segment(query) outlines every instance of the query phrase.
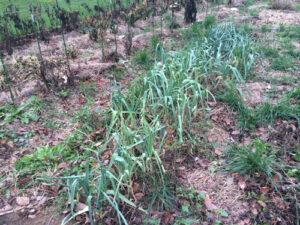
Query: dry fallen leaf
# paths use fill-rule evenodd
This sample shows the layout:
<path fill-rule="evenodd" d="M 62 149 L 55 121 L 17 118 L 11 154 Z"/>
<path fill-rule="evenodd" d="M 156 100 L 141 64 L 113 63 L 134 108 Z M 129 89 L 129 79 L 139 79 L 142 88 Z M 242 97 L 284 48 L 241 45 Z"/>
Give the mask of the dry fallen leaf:
<path fill-rule="evenodd" d="M 259 200 L 257 201 L 259 204 L 260 205 L 264 208 L 266 208 L 266 205 L 263 201 Z"/>
<path fill-rule="evenodd" d="M 35 219 L 36 217 L 36 215 L 28 215 L 28 218 L 31 219 Z"/>
<path fill-rule="evenodd" d="M 77 206 L 78 211 L 84 210 L 84 209 L 88 207 L 86 204 L 79 202 L 78 201 Z"/>
<path fill-rule="evenodd" d="M 229 124 L 233 121 L 228 117 L 225 117 L 224 120 L 228 126 L 229 125 L 231 125 Z"/>
<path fill-rule="evenodd" d="M 240 130 L 234 130 L 232 133 L 232 135 L 236 135 L 240 134 Z"/>
<path fill-rule="evenodd" d="M 267 187 L 260 187 L 260 191 L 264 194 L 267 194 L 269 192 L 269 188 Z"/>
<path fill-rule="evenodd" d="M 215 152 L 216 155 L 220 156 L 222 153 L 220 150 L 216 149 Z"/>
<path fill-rule="evenodd" d="M 69 164 L 67 162 L 64 162 L 60 163 L 57 167 L 57 169 L 60 169 L 65 168 L 69 169 Z"/>
<path fill-rule="evenodd" d="M 246 188 L 246 184 L 241 178 L 238 183 L 239 187 L 243 190 Z"/>
<path fill-rule="evenodd" d="M 217 102 L 212 102 L 208 101 L 207 104 L 210 106 L 216 106 L 217 104 Z"/>
<path fill-rule="evenodd" d="M 135 196 L 137 200 L 141 199 L 144 195 L 144 193 L 140 193 L 142 192 L 138 193 L 135 193 Z"/>
<path fill-rule="evenodd" d="M 186 158 L 178 158 L 177 160 L 176 158 L 176 163 L 183 163 L 181 162 L 185 161 Z"/>
<path fill-rule="evenodd" d="M 28 197 L 17 197 L 16 200 L 17 204 L 21 206 L 25 206 L 29 204 L 30 200 Z"/>
<path fill-rule="evenodd" d="M 208 195 L 207 194 L 204 200 L 205 205 L 207 209 L 207 210 L 211 211 L 217 209 L 217 208 L 212 202 Z"/>

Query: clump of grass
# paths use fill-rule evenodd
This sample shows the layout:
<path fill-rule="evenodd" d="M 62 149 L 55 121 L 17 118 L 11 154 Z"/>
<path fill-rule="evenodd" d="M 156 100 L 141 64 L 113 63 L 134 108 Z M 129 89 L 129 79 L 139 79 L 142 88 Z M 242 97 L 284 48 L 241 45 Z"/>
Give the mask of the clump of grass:
<path fill-rule="evenodd" d="M 191 27 L 187 29 L 184 29 L 182 33 L 183 39 L 189 39 L 189 40 L 193 38 L 198 39 L 198 40 L 202 39 L 206 31 L 204 27 L 203 22 L 194 22 Z"/>
<path fill-rule="evenodd" d="M 287 94 L 288 98 L 292 98 L 298 101 L 300 101 L 300 87 L 296 88 L 298 89 L 293 90 L 288 93 Z"/>
<path fill-rule="evenodd" d="M 279 56 L 279 52 L 278 49 L 271 47 L 272 46 L 268 46 L 263 48 L 263 52 L 266 57 L 275 58 L 277 58 Z"/>
<path fill-rule="evenodd" d="M 249 9 L 249 11 L 248 12 L 251 17 L 258 17 L 258 13 L 257 9 Z"/>
<path fill-rule="evenodd" d="M 217 20 L 215 15 L 209 15 L 207 16 L 206 16 L 203 22 L 205 29 L 207 29 L 212 26 L 216 24 Z"/>
<path fill-rule="evenodd" d="M 151 67 L 152 61 L 150 57 L 151 53 L 147 50 L 146 49 L 144 50 L 138 50 L 135 55 L 134 58 L 133 58 L 136 63 L 140 65 L 146 69 L 149 69 Z"/>
<path fill-rule="evenodd" d="M 84 141 L 85 137 L 81 133 L 75 132 L 67 137 L 66 139 L 55 146 L 50 146 L 48 145 L 40 147 L 34 151 L 31 155 L 26 155 L 21 158 L 15 162 L 14 166 L 19 173 L 20 177 L 27 174 L 31 175 L 32 174 L 41 175 L 47 169 L 53 170 L 57 167 L 59 163 L 63 162 L 67 162 L 74 161 L 79 159 L 83 160 L 88 159 L 89 152 L 82 152 L 80 155 L 74 150 L 79 148 L 78 142 Z M 70 167 L 72 168 L 72 172 L 80 171 L 80 166 L 76 165 L 72 166 L 70 162 Z"/>
<path fill-rule="evenodd" d="M 252 142 L 250 146 L 241 146 L 235 145 L 230 147 L 227 151 L 227 159 L 225 164 L 223 168 L 225 172 L 234 173 L 238 173 L 242 175 L 246 174 L 252 177 L 258 175 L 258 176 L 262 174 L 266 175 L 271 180 L 276 173 L 277 168 L 281 167 L 277 161 L 276 163 L 275 152 L 271 150 L 267 144 L 257 139 Z"/>
<path fill-rule="evenodd" d="M 270 32 L 271 30 L 271 28 L 265 24 L 263 26 L 262 24 L 261 31 L 263 33 Z"/>
<path fill-rule="evenodd" d="M 280 23 L 278 31 L 280 32 L 284 32 L 286 29 L 284 24 Z"/>
<path fill-rule="evenodd" d="M 252 0 L 245 0 L 244 2 L 243 0 L 243 5 L 246 7 L 248 7 L 254 4 L 256 2 Z"/>
<path fill-rule="evenodd" d="M 288 103 L 290 102 L 285 101 L 281 101 L 276 104 L 273 105 L 269 103 L 265 103 L 263 104 L 259 107 L 258 108 L 256 112 L 257 118 L 259 118 L 260 123 L 263 124 L 273 124 L 276 118 L 280 119 L 284 119 L 288 120 L 293 119 L 297 120 L 300 125 L 300 119 L 299 121 L 300 107 L 299 105 L 292 105 Z"/>
<path fill-rule="evenodd" d="M 283 46 L 283 50 L 285 50 L 284 53 L 291 57 L 295 58 L 296 59 L 300 59 L 300 52 L 296 50 L 294 49 L 296 49 L 294 45 L 293 44 L 289 42 L 290 43 L 288 43 L 284 45 Z"/>
<path fill-rule="evenodd" d="M 253 26 L 249 25 L 249 23 L 247 22 L 243 22 L 245 23 L 242 23 L 241 27 L 240 27 L 243 32 L 248 33 L 252 32 L 254 29 L 253 30 Z"/>
<path fill-rule="evenodd" d="M 280 58 L 276 58 L 272 60 L 271 67 L 272 69 L 277 70 L 284 71 L 288 69 L 293 67 L 294 65 L 294 64 L 291 59 L 290 57 L 282 56 Z"/>
<path fill-rule="evenodd" d="M 238 122 L 238 127 L 243 128 L 241 129 L 252 130 L 258 123 L 258 119 L 256 116 L 254 111 L 245 106 L 245 105 L 240 95 L 236 89 L 234 88 L 232 84 L 228 84 L 226 88 L 226 91 L 222 93 L 218 93 L 217 95 L 217 99 L 227 103 L 227 104 L 238 112 L 237 118 Z"/>
<path fill-rule="evenodd" d="M 162 49 L 162 43 L 160 41 L 160 36 L 158 35 L 154 35 L 156 36 L 152 36 L 151 39 L 151 48 L 152 52 L 155 52 L 156 50 L 160 50 L 161 47 Z"/>
<path fill-rule="evenodd" d="M 285 30 L 278 35 L 281 37 L 287 37 L 293 39 L 300 39 L 300 25 L 292 25 L 290 26 L 285 28 Z"/>

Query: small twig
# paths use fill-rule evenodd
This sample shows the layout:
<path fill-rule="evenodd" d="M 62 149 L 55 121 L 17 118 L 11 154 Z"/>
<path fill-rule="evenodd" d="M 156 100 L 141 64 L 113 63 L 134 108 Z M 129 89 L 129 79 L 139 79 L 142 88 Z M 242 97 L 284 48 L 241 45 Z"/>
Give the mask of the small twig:
<path fill-rule="evenodd" d="M 0 216 L 6 215 L 9 214 L 14 213 L 23 209 L 27 207 L 24 206 L 22 207 L 13 209 L 8 211 L 0 212 Z"/>
<path fill-rule="evenodd" d="M 49 220 L 46 224 L 46 225 L 50 225 L 51 222 L 54 216 L 54 215 L 53 213 Z"/>

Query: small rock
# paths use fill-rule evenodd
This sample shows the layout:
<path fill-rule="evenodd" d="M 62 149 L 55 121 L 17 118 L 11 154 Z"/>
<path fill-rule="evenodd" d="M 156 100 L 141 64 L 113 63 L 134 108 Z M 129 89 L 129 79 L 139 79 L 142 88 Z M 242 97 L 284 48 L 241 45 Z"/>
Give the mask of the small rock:
<path fill-rule="evenodd" d="M 30 209 L 29 212 L 29 214 L 33 214 L 37 211 L 34 209 Z"/>
<path fill-rule="evenodd" d="M 16 200 L 17 204 L 21 206 L 25 206 L 29 204 L 30 200 L 28 197 L 17 197 Z"/>
<path fill-rule="evenodd" d="M 36 215 L 28 215 L 28 218 L 31 219 L 35 219 L 36 217 Z"/>

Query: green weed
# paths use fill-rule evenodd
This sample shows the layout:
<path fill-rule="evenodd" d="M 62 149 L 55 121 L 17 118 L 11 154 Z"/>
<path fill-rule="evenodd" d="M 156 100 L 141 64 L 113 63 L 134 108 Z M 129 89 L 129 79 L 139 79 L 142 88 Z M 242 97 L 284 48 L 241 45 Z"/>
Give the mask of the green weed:
<path fill-rule="evenodd" d="M 206 16 L 203 22 L 204 28 L 207 29 L 211 27 L 216 24 L 217 20 L 215 15 L 209 15 L 207 16 Z"/>
<path fill-rule="evenodd" d="M 293 119 L 297 120 L 300 125 L 299 115 L 300 113 L 300 106 L 298 105 L 292 105 L 285 101 L 281 101 L 276 104 L 272 105 L 268 103 L 265 103 L 259 106 L 256 112 L 256 115 L 259 120 L 261 124 L 273 124 L 275 119 L 275 118 L 288 120 Z"/>
<path fill-rule="evenodd" d="M 281 23 L 280 23 L 278 31 L 280 32 L 284 32 L 286 29 L 285 25 Z"/>
<path fill-rule="evenodd" d="M 261 31 L 263 33 L 270 32 L 271 30 L 271 28 L 265 24 L 263 26 L 262 24 Z"/>
<path fill-rule="evenodd" d="M 149 69 L 151 66 L 152 65 L 151 54 L 148 50 L 138 50 L 133 59 L 136 63 L 140 65 L 146 69 Z"/>
<path fill-rule="evenodd" d="M 285 31 L 282 32 L 278 35 L 281 37 L 285 37 L 283 38 L 287 37 L 293 39 L 298 39 L 296 40 L 300 39 L 300 25 L 292 25 L 288 27 L 286 27 Z"/>
<path fill-rule="evenodd" d="M 266 57 L 275 58 L 277 58 L 279 56 L 279 52 L 278 49 L 271 47 L 272 46 L 268 46 L 263 48 L 263 52 Z"/>
<path fill-rule="evenodd" d="M 273 59 L 270 67 L 275 70 L 285 71 L 286 70 L 293 67 L 294 65 L 293 61 L 288 57 L 284 56 L 279 57 L 281 58 L 277 58 Z"/>
<path fill-rule="evenodd" d="M 27 124 L 31 121 L 37 121 L 39 118 L 38 114 L 45 106 L 45 105 L 44 101 L 40 98 L 33 96 L 31 96 L 26 102 L 22 102 L 19 107 L 15 107 L 14 105 L 6 104 L 2 106 L 0 106 L 0 118 L 4 120 L 3 121 L 2 125 L 6 123 L 9 123 L 15 119 L 19 119 L 22 123 Z"/>
<path fill-rule="evenodd" d="M 88 81 L 80 84 L 80 88 L 79 91 L 84 94 L 87 99 L 90 100 L 92 99 L 93 95 L 96 91 L 97 90 L 96 85 L 94 81 Z"/>
<path fill-rule="evenodd" d="M 258 13 L 257 9 L 249 9 L 248 12 L 250 16 L 254 17 L 258 17 Z"/>
<path fill-rule="evenodd" d="M 238 127 L 240 127 L 243 129 L 252 130 L 258 123 L 258 119 L 254 111 L 245 106 L 243 101 L 240 96 L 240 95 L 236 89 L 231 85 L 230 85 L 228 86 L 227 87 L 227 91 L 223 93 L 219 93 L 217 94 L 217 98 L 225 102 L 234 109 L 238 112 L 237 118 L 238 122 Z"/>

